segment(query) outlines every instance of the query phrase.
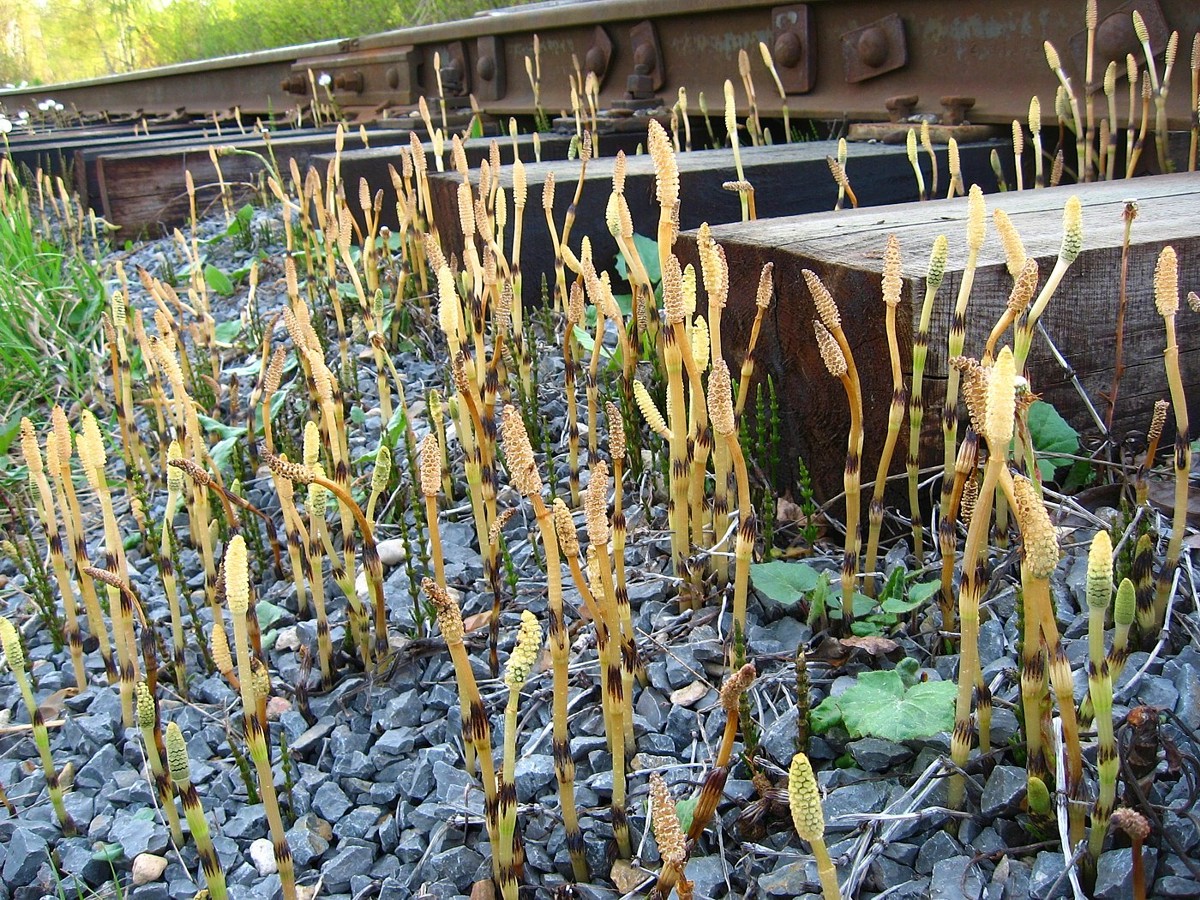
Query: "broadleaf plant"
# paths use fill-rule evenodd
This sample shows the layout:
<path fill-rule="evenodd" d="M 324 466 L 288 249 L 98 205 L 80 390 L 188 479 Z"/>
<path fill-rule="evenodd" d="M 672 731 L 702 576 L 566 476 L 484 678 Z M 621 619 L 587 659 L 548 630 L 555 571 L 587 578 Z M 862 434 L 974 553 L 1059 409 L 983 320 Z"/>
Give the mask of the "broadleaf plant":
<path fill-rule="evenodd" d="M 896 742 L 930 737 L 953 727 L 956 686 L 953 681 L 919 682 L 908 684 L 901 666 L 891 670 L 860 673 L 855 684 L 837 697 L 827 697 L 811 712 L 811 724 L 815 732 L 824 733 L 841 724 L 852 738 L 875 737 Z M 901 665 L 907 663 L 915 670 L 915 661 L 905 660 Z"/>

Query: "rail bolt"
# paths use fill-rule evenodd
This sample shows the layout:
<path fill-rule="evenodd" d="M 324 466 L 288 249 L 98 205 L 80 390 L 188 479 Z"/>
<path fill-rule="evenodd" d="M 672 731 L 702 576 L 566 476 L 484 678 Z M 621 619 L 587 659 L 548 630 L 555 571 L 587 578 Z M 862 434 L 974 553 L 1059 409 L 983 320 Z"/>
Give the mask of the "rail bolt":
<path fill-rule="evenodd" d="M 281 81 L 280 88 L 286 93 L 302 95 L 307 94 L 308 90 L 308 80 L 303 74 L 297 73 L 293 73 Z"/>
<path fill-rule="evenodd" d="M 803 48 L 799 36 L 793 32 L 789 31 L 779 35 L 774 44 L 773 51 L 774 58 L 779 65 L 788 68 L 793 68 L 801 62 Z"/>
<path fill-rule="evenodd" d="M 865 29 L 859 36 L 856 49 L 858 57 L 862 63 L 872 68 L 878 68 L 888 59 L 889 51 L 889 42 L 888 37 L 884 29 L 878 26 L 872 26 Z"/>
<path fill-rule="evenodd" d="M 355 71 L 350 73 L 342 73 L 337 75 L 334 81 L 335 89 L 351 91 L 355 93 L 363 93 L 365 82 L 362 71 Z"/>
<path fill-rule="evenodd" d="M 903 95 L 890 97 L 885 100 L 885 106 L 889 114 L 889 120 L 893 122 L 901 122 L 913 115 L 919 99 L 918 95 Z"/>
<path fill-rule="evenodd" d="M 951 95 L 942 97 L 940 101 L 944 109 L 940 124 L 954 126 L 964 124 L 967 112 L 974 106 L 976 101 L 974 97 L 958 96 Z"/>

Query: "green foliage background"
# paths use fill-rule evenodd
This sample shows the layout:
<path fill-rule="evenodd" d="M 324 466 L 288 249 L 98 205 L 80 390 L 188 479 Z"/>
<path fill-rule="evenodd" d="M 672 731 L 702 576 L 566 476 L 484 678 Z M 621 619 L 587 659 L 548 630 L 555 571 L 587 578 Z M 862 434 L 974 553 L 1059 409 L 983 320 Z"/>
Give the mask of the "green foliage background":
<path fill-rule="evenodd" d="M 27 82 L 36 84 L 77 80 L 162 65 L 337 38 L 349 38 L 397 28 L 461 18 L 483 9 L 514 5 L 521 0 L 227 0 L 0 0 L 0 21 L 8 26 L 0 30 L 0 84 Z"/>

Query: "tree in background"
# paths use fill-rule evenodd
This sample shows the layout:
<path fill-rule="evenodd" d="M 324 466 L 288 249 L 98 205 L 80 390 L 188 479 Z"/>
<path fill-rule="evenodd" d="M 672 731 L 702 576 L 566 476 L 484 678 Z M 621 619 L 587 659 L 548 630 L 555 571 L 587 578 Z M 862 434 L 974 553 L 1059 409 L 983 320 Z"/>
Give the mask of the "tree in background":
<path fill-rule="evenodd" d="M 77 80 L 150 67 L 377 32 L 469 16 L 477 11 L 522 2 L 518 0 L 362 0 L 350 3 L 343 0 L 45 0 L 41 1 L 0 0 L 0 82 L 48 83 Z"/>

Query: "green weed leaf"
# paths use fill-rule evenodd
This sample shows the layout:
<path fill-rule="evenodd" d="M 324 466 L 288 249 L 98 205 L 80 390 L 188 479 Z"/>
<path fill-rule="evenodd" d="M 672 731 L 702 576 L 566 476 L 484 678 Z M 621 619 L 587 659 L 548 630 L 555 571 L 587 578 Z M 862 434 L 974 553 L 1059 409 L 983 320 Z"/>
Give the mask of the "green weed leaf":
<path fill-rule="evenodd" d="M 828 697 L 811 713 L 814 731 L 822 733 L 837 724 L 842 724 L 852 738 L 871 736 L 898 742 L 928 737 L 953 728 L 956 687 L 953 682 L 918 682 L 907 689 L 899 670 L 860 673 L 855 684 L 838 697 Z"/>
<path fill-rule="evenodd" d="M 202 414 L 198 414 L 198 419 L 200 423 L 204 428 L 206 432 L 216 433 L 221 439 L 225 439 L 242 437 L 246 432 L 245 426 L 237 426 L 229 425 L 211 417 Z"/>
<path fill-rule="evenodd" d="M 240 319 L 233 319 L 228 321 L 217 324 L 214 330 L 215 336 L 218 343 L 230 346 L 241 332 L 242 326 Z"/>
<path fill-rule="evenodd" d="M 815 590 L 821 573 L 814 567 L 806 563 L 778 560 L 750 565 L 750 576 L 754 587 L 769 599 L 782 606 L 789 607 L 795 604 L 805 595 Z"/>
<path fill-rule="evenodd" d="M 907 597 L 902 594 L 889 596 L 881 599 L 880 607 L 884 612 L 899 615 L 905 614 L 921 606 L 940 589 L 940 582 L 925 582 L 910 585 L 907 589 Z"/>
<path fill-rule="evenodd" d="M 1057 468 L 1070 463 L 1069 459 L 1063 458 L 1063 454 L 1072 455 L 1078 454 L 1080 447 L 1079 434 L 1058 412 L 1052 405 L 1043 401 L 1035 401 L 1029 409 L 1027 416 L 1030 433 L 1036 454 L 1040 474 L 1044 480 L 1052 479 Z"/>
<path fill-rule="evenodd" d="M 204 268 L 204 278 L 206 283 L 210 289 L 223 296 L 231 296 L 234 292 L 234 285 L 227 275 L 214 265 L 210 264 L 206 264 Z"/>
<path fill-rule="evenodd" d="M 271 628 L 275 623 L 285 616 L 289 614 L 288 611 L 263 599 L 256 604 L 256 614 L 259 620 L 260 627 L 264 632 Z"/>
<path fill-rule="evenodd" d="M 661 280 L 661 270 L 659 260 L 657 242 L 652 238 L 635 233 L 633 237 L 634 246 L 640 258 L 652 285 L 658 285 Z M 622 253 L 618 253 L 616 264 L 617 271 L 621 278 L 628 281 L 629 277 L 627 261 Z"/>
<path fill-rule="evenodd" d="M 100 843 L 92 856 L 93 860 L 104 862 L 113 863 L 121 859 L 124 854 L 122 846 L 118 843 Z"/>
<path fill-rule="evenodd" d="M 221 470 L 226 476 L 232 472 L 232 455 L 235 445 L 243 438 L 240 436 L 224 438 L 210 449 L 209 454 L 215 466 Z"/>
<path fill-rule="evenodd" d="M 698 804 L 698 797 L 691 797 L 677 802 L 676 807 L 676 811 L 681 830 L 685 835 L 690 829 L 693 821 L 695 809 Z"/>

